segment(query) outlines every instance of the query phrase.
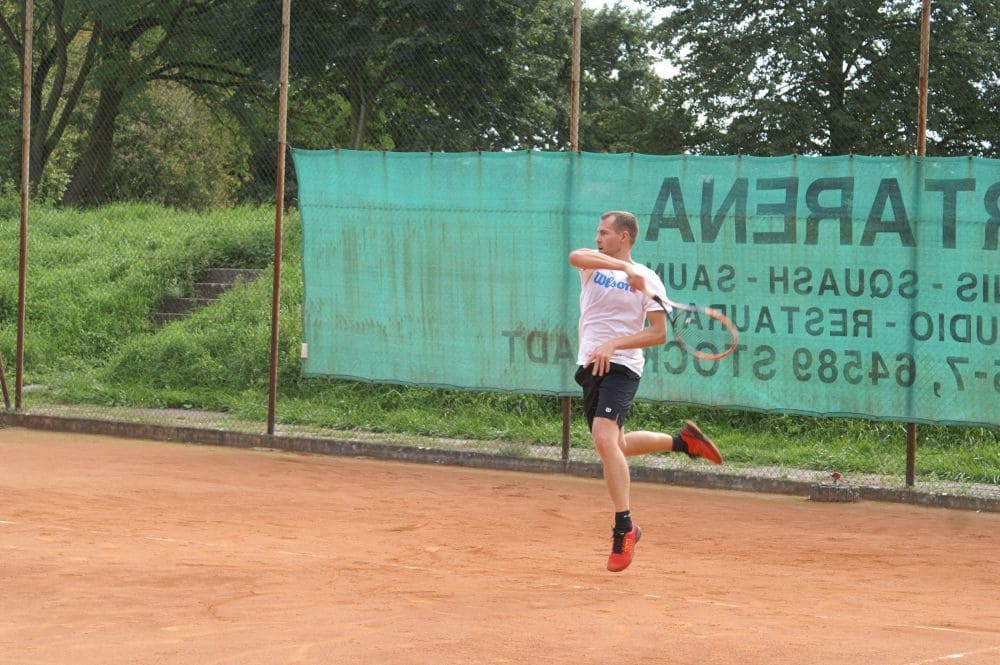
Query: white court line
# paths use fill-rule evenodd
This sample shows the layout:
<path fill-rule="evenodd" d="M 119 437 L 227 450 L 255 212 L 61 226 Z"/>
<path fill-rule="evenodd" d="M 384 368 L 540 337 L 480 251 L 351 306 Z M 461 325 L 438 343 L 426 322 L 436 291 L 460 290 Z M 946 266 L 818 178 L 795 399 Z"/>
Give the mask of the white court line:
<path fill-rule="evenodd" d="M 303 552 L 297 552 L 280 550 L 275 553 L 293 556 L 297 556 L 317 558 L 329 558 L 325 555 Z"/>
<path fill-rule="evenodd" d="M 21 524 L 37 528 L 44 529 L 67 531 L 77 531 L 77 529 L 70 527 L 49 524 L 27 523 L 22 523 L 4 520 L 0 520 L 0 524 L 14 525 Z"/>
<path fill-rule="evenodd" d="M 926 665 L 932 663 L 937 663 L 952 660 L 959 660 L 968 656 L 994 652 L 1000 652 L 1000 645 L 961 653 L 950 654 L 908 663 L 905 665 Z"/>
<path fill-rule="evenodd" d="M 423 572 L 429 572 L 432 570 L 430 568 L 404 564 L 390 563 L 377 564 L 383 567 L 398 568 L 408 570 L 413 570 Z M 448 570 L 449 574 L 453 571 L 449 571 Z"/>
<path fill-rule="evenodd" d="M 999 631 L 993 630 L 989 630 L 963 629 L 943 627 L 919 625 L 912 626 L 912 627 L 921 629 L 945 632 L 950 632 L 966 634 L 995 634 Z"/>

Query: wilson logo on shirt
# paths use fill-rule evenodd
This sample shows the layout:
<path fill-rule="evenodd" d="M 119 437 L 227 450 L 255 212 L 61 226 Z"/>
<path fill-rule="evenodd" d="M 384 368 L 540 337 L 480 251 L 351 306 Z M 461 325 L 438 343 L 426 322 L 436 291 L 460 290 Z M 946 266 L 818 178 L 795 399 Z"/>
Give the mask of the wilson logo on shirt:
<path fill-rule="evenodd" d="M 613 277 L 598 271 L 594 275 L 594 282 L 598 285 L 610 289 L 616 289 L 629 291 L 633 291 L 633 290 L 626 281 L 618 281 Z"/>

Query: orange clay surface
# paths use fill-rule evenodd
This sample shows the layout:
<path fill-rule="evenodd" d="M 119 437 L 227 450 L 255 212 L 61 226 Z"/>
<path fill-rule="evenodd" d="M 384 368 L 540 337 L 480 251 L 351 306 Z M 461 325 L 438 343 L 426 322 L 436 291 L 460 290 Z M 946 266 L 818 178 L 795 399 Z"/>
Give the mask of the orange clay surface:
<path fill-rule="evenodd" d="M 14 428 L 0 431 L 0 663 L 21 665 L 386 663 L 469 664 L 489 663 L 600 664 L 650 663 L 754 665 L 1000 663 L 1000 515 L 876 503 L 815 503 L 803 498 L 634 483 L 632 509 L 644 532 L 631 568 L 616 575 L 603 570 L 610 545 L 610 505 L 601 480 L 72 435 Z"/>

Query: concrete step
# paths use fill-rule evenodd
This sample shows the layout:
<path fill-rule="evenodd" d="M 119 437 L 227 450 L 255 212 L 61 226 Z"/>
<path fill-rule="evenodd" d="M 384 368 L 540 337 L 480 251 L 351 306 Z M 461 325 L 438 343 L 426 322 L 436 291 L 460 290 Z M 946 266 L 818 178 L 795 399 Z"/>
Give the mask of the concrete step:
<path fill-rule="evenodd" d="M 233 283 L 209 282 L 198 282 L 193 285 L 195 298 L 214 299 L 218 298 L 221 294 L 233 287 Z"/>
<path fill-rule="evenodd" d="M 160 311 L 153 314 L 153 321 L 156 326 L 162 326 L 185 317 L 193 310 L 211 304 L 223 293 L 239 283 L 252 281 L 260 277 L 264 271 L 255 269 L 211 268 L 202 273 L 193 288 L 193 297 L 167 298 L 160 304 Z"/>
<path fill-rule="evenodd" d="M 198 298 L 166 298 L 160 306 L 160 312 L 165 313 L 173 313 L 182 314 L 189 313 L 193 310 L 211 304 L 216 299 Z"/>
<path fill-rule="evenodd" d="M 264 270 L 258 269 L 210 268 L 200 275 L 199 282 L 212 283 L 221 283 L 234 284 L 240 279 L 247 281 L 253 281 L 262 275 Z"/>
<path fill-rule="evenodd" d="M 173 322 L 181 320 L 187 317 L 187 313 L 177 313 L 157 312 L 152 315 L 152 319 L 155 326 L 161 327 Z"/>

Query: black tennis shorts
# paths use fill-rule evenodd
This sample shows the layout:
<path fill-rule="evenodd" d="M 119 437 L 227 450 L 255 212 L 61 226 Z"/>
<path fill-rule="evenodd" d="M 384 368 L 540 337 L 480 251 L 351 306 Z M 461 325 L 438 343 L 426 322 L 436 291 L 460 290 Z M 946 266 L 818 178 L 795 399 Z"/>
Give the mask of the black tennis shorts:
<path fill-rule="evenodd" d="M 579 367 L 575 374 L 575 380 L 583 389 L 583 407 L 589 426 L 592 431 L 594 417 L 607 418 L 616 421 L 619 427 L 623 426 L 639 386 L 640 376 L 627 367 L 616 363 L 611 363 L 609 372 L 602 376 L 594 376 L 592 373 L 593 365 Z"/>

